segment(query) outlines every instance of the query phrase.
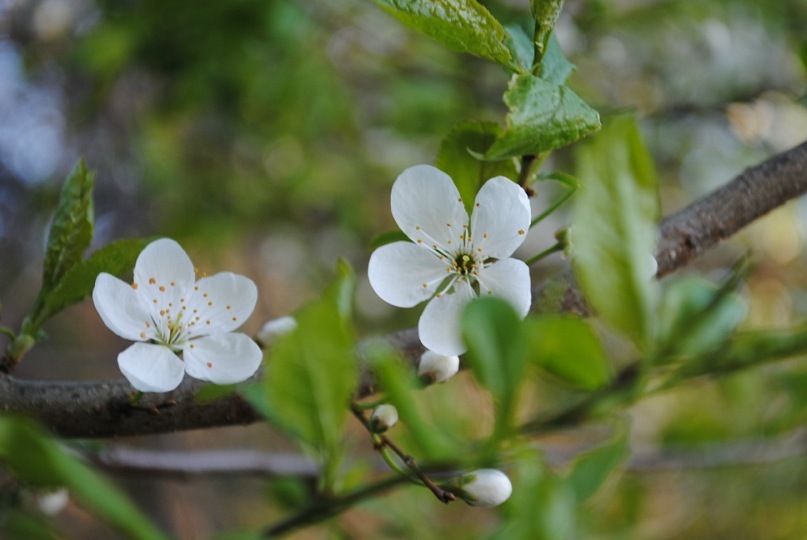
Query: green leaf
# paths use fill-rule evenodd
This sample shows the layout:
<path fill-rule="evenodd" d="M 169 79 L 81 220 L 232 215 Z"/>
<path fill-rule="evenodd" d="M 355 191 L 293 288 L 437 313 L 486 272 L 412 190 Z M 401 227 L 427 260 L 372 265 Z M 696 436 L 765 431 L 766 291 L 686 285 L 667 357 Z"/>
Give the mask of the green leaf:
<path fill-rule="evenodd" d="M 83 261 L 78 262 L 67 271 L 62 278 L 45 299 L 45 316 L 49 317 L 68 306 L 83 300 L 92 294 L 96 278 L 100 273 L 105 272 L 121 278 L 131 273 L 138 256 L 151 240 L 145 239 L 127 239 L 114 242 L 96 251 Z"/>
<path fill-rule="evenodd" d="M 579 283 L 587 299 L 598 315 L 612 326 L 632 336 L 643 351 L 653 343 L 658 287 L 649 270 L 655 242 L 655 225 L 658 214 L 658 200 L 652 162 L 633 118 L 624 116 L 613 119 L 593 141 L 579 150 L 576 159 L 581 186 L 576 197 L 571 234 L 573 261 Z"/>
<path fill-rule="evenodd" d="M 70 269 L 81 260 L 83 252 L 88 248 L 92 240 L 94 218 L 92 197 L 94 181 L 94 174 L 88 171 L 82 159 L 76 165 L 63 186 L 54 218 L 49 231 L 47 248 L 44 262 L 43 281 L 40 297 L 42 301 Z"/>
<path fill-rule="evenodd" d="M 330 287 L 326 290 L 325 295 L 331 298 L 336 305 L 341 318 L 346 321 L 351 319 L 353 307 L 353 302 L 356 284 L 356 279 L 355 274 L 349 262 L 341 258 L 337 262 L 337 277 Z"/>
<path fill-rule="evenodd" d="M 594 390 L 603 386 L 610 380 L 612 373 L 611 367 L 599 340 L 587 322 L 571 316 L 550 314 L 532 317 L 524 321 L 528 338 L 530 360 L 565 383 L 575 387 L 587 390 Z"/>
<path fill-rule="evenodd" d="M 79 460 L 63 450 L 57 442 L 28 420 L 14 417 L 1 417 L 0 422 L 0 460 L 22 480 L 31 485 L 41 487 L 65 486 L 83 506 L 97 514 L 118 530 L 131 538 L 152 540 L 168 538 L 153 526 L 116 487 Z"/>
<path fill-rule="evenodd" d="M 243 394 L 243 388 L 249 386 L 257 386 L 257 383 L 246 383 L 238 386 L 233 384 L 227 385 L 220 385 L 213 383 L 206 384 L 197 390 L 193 397 L 193 400 L 198 403 L 207 403 L 238 393 Z"/>
<path fill-rule="evenodd" d="M 334 456 L 339 445 L 341 430 L 356 381 L 357 371 L 353 348 L 353 335 L 348 323 L 341 311 L 339 292 L 349 278 L 343 276 L 332 285 L 331 292 L 301 310 L 296 316 L 298 327 L 288 334 L 278 337 L 273 347 L 263 385 L 266 406 L 265 411 L 272 420 L 303 442 L 317 449 L 326 461 Z"/>
<path fill-rule="evenodd" d="M 536 155 L 568 145 L 600 128 L 599 114 L 587 105 L 568 87 L 548 82 L 532 75 L 518 75 L 513 77 L 504 98 L 509 110 L 506 120 L 507 127 L 504 132 L 488 150 L 484 157 L 492 160 L 515 156 Z"/>
<path fill-rule="evenodd" d="M 429 422 L 418 406 L 416 393 L 421 386 L 416 377 L 415 371 L 404 364 L 396 352 L 383 345 L 377 345 L 366 351 L 365 355 L 368 359 L 377 378 L 379 387 L 384 393 L 385 401 L 395 406 L 399 415 L 399 424 L 411 433 L 415 448 L 410 449 L 411 452 L 434 463 L 445 462 L 455 462 L 463 451 L 467 454 L 467 443 L 456 441 L 444 430 Z"/>
<path fill-rule="evenodd" d="M 508 45 L 515 62 L 519 67 L 521 72 L 529 72 L 532 68 L 534 56 L 534 48 L 531 36 L 527 32 L 520 24 L 510 24 L 504 26 L 509 36 Z"/>
<path fill-rule="evenodd" d="M 534 450 L 520 448 L 515 451 L 515 474 L 507 473 L 513 480 L 513 492 L 511 497 L 502 508 L 506 517 L 503 521 L 503 526 L 491 537 L 495 540 L 557 540 L 581 537 L 576 533 L 575 499 L 574 495 L 566 482 L 559 478 L 543 463 L 540 455 L 536 455 Z"/>
<path fill-rule="evenodd" d="M 740 295 L 724 290 L 697 276 L 686 276 L 670 283 L 665 289 L 660 310 L 660 349 L 670 356 L 696 356 L 715 350 L 725 343 L 733 331 L 742 320 L 747 312 L 747 303 Z"/>
<path fill-rule="evenodd" d="M 380 7 L 404 24 L 437 40 L 452 50 L 464 52 L 496 62 L 512 70 L 518 70 L 507 46 L 508 34 L 497 19 L 483 6 L 475 0 L 374 0 Z"/>
<path fill-rule="evenodd" d="M 228 532 L 219 533 L 213 536 L 211 540 L 261 540 L 266 538 L 266 536 L 259 532 L 250 532 L 230 531 Z"/>
<path fill-rule="evenodd" d="M 676 375 L 678 379 L 690 378 L 708 374 L 726 374 L 763 365 L 772 362 L 807 354 L 807 323 L 801 323 L 791 327 L 772 330 L 738 332 L 720 348 L 683 365 Z"/>
<path fill-rule="evenodd" d="M 568 61 L 558 43 L 553 33 L 548 42 L 544 56 L 540 65 L 540 78 L 547 82 L 559 85 L 565 84 L 576 68 L 575 65 Z"/>
<path fill-rule="evenodd" d="M 565 84 L 576 68 L 565 56 L 553 32 L 549 38 L 543 58 L 537 70 L 537 75 L 543 80 L 552 84 L 561 85 Z M 505 27 L 510 37 L 510 49 L 519 66 L 525 71 L 532 71 L 535 51 L 532 39 L 521 25 L 506 25 Z"/>
<path fill-rule="evenodd" d="M 564 4 L 564 0 L 530 0 L 530 6 L 535 22 L 535 31 L 533 40 L 537 57 L 534 62 L 540 64 L 547 50 L 549 41 L 555 26 L 555 24 Z"/>
<path fill-rule="evenodd" d="M 501 436 L 508 432 L 514 415 L 520 387 L 523 380 L 527 350 L 523 324 L 511 305 L 502 299 L 494 298 L 482 298 L 469 304 L 462 316 L 462 328 L 464 340 L 468 347 L 467 360 L 478 381 L 492 393 L 497 405 L 496 434 Z"/>
<path fill-rule="evenodd" d="M 618 433 L 609 441 L 603 445 L 580 456 L 576 461 L 567 479 L 574 492 L 578 504 L 582 503 L 597 492 L 611 474 L 627 457 L 629 453 L 629 448 L 627 438 L 627 431 L 624 427 L 620 427 Z"/>
<path fill-rule="evenodd" d="M 10 540 L 58 540 L 66 537 L 49 524 L 45 517 L 41 513 L 36 513 L 30 510 L 25 510 L 18 508 L 7 508 L 0 502 L 0 537 Z"/>
<path fill-rule="evenodd" d="M 448 174 L 454 181 L 469 213 L 472 211 L 475 198 L 484 181 L 499 175 L 515 180 L 518 176 L 514 160 L 492 161 L 479 160 L 475 155 L 483 155 L 501 133 L 501 127 L 493 122 L 464 122 L 454 127 L 442 142 L 436 158 L 435 166 Z"/>

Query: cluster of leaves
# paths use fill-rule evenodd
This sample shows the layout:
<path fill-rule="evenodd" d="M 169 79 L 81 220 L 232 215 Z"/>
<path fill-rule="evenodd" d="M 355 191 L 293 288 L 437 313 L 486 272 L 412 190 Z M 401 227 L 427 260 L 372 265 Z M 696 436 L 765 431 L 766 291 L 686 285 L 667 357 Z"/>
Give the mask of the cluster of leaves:
<path fill-rule="evenodd" d="M 93 200 L 94 174 L 89 171 L 83 161 L 79 161 L 64 183 L 50 228 L 44 260 L 42 284 L 30 314 L 23 322 L 19 334 L 7 328 L 1 330 L 13 339 L 3 360 L 7 369 L 20 361 L 23 355 L 39 340 L 45 337 L 42 331 L 43 324 L 54 315 L 70 305 L 88 298 L 91 294 L 98 274 L 104 271 L 119 277 L 130 272 L 136 258 L 148 242 L 144 239 L 131 239 L 114 242 L 94 252 L 87 258 L 82 258 L 92 242 L 94 231 L 94 219 Z"/>

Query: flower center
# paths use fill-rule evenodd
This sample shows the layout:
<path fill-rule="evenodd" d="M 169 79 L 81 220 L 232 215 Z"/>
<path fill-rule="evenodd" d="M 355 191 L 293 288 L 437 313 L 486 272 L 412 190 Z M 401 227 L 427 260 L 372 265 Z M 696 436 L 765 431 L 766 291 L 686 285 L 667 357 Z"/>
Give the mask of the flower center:
<path fill-rule="evenodd" d="M 189 337 L 185 325 L 182 324 L 182 314 L 181 310 L 175 320 L 170 314 L 166 314 L 162 320 L 158 321 L 153 321 L 157 329 L 157 341 L 177 352 L 181 350 L 181 346 L 187 341 Z"/>
<path fill-rule="evenodd" d="M 473 273 L 475 274 L 478 267 L 478 263 L 476 259 L 473 255 L 466 253 L 458 253 L 455 257 L 453 267 L 453 271 L 463 276 Z"/>

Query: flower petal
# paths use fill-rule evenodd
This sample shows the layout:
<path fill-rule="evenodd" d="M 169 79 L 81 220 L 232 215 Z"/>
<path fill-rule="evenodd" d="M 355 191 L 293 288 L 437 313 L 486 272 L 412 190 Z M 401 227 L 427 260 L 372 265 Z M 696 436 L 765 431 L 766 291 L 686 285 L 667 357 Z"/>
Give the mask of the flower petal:
<path fill-rule="evenodd" d="M 142 392 L 167 392 L 175 389 L 181 382 L 185 371 L 183 363 L 171 350 L 164 346 L 144 343 L 135 343 L 118 355 L 118 364 L 121 371 L 134 388 Z"/>
<path fill-rule="evenodd" d="M 254 341 L 246 335 L 241 333 L 226 333 L 220 332 L 191 341 L 183 347 L 183 353 L 186 373 L 198 379 L 210 381 L 219 384 L 232 384 L 244 381 L 255 373 L 261 364 L 263 353 Z"/>
<path fill-rule="evenodd" d="M 183 308 L 183 318 L 190 335 L 207 335 L 217 331 L 228 332 L 240 326 L 247 320 L 254 310 L 258 295 L 256 286 L 252 280 L 246 277 L 228 272 L 224 272 L 197 281 L 192 293 Z"/>
<path fill-rule="evenodd" d="M 468 216 L 457 189 L 451 178 L 440 170 L 428 165 L 418 165 L 407 169 L 399 176 L 393 186 L 391 194 L 391 208 L 394 219 L 404 233 L 414 242 L 432 249 L 440 249 L 445 252 L 458 247 L 468 224 Z"/>
<path fill-rule="evenodd" d="M 512 493 L 512 485 L 508 477 L 503 473 L 495 469 L 480 469 L 464 475 L 461 481 L 463 493 L 461 495 L 469 505 L 483 507 L 494 507 L 499 505 L 506 501 Z"/>
<path fill-rule="evenodd" d="M 454 286 L 455 292 L 434 298 L 429 302 L 420 318 L 418 326 L 419 338 L 425 347 L 439 354 L 448 356 L 459 355 L 465 352 L 466 348 L 461 337 L 460 318 L 463 308 L 476 296 L 466 281 L 458 281 Z"/>
<path fill-rule="evenodd" d="M 181 300 L 185 299 L 192 289 L 195 279 L 194 267 L 188 256 L 178 243 L 168 238 L 163 238 L 150 243 L 139 255 L 134 268 L 134 282 L 138 291 L 147 301 L 151 307 L 153 313 L 157 314 L 161 311 L 166 312 L 178 312 Z"/>
<path fill-rule="evenodd" d="M 151 314 L 138 293 L 127 283 L 107 273 L 100 273 L 96 280 L 92 296 L 95 307 L 103 321 L 110 330 L 121 337 L 135 341 L 144 341 L 151 338 L 155 335 L 155 329 L 151 321 Z"/>
<path fill-rule="evenodd" d="M 434 253 L 409 242 L 396 242 L 379 247 L 372 253 L 368 267 L 368 276 L 370 283 L 376 294 L 385 301 L 397 307 L 411 307 L 431 297 L 442 282 L 448 275 L 448 264 L 444 262 Z"/>
<path fill-rule="evenodd" d="M 522 244 L 530 227 L 531 215 L 529 199 L 523 188 L 509 179 L 500 176 L 488 180 L 482 187 L 477 195 L 471 221 L 471 229 L 474 249 L 479 251 L 482 258 L 507 258 Z"/>
<path fill-rule="evenodd" d="M 505 299 L 512 304 L 519 316 L 525 317 L 529 311 L 531 304 L 531 284 L 529 268 L 524 262 L 516 259 L 508 258 L 497 261 L 482 269 L 477 277 L 480 287 L 480 296 L 491 295 Z"/>

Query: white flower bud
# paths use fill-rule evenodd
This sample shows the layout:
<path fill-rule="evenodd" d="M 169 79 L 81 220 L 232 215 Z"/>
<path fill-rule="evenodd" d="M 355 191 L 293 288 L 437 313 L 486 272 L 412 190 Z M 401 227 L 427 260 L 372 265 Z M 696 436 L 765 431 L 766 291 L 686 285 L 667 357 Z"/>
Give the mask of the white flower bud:
<path fill-rule="evenodd" d="M 279 336 L 289 333 L 297 328 L 297 323 L 293 316 L 285 316 L 270 320 L 265 323 L 255 337 L 264 347 L 269 345 Z"/>
<path fill-rule="evenodd" d="M 49 516 L 55 516 L 61 512 L 66 506 L 69 501 L 69 492 L 64 487 L 53 491 L 37 493 L 35 497 L 37 505 L 42 513 Z"/>
<path fill-rule="evenodd" d="M 459 356 L 449 356 L 441 355 L 428 349 L 420 358 L 418 373 L 419 377 L 425 382 L 429 384 L 440 383 L 445 381 L 457 373 L 459 369 Z"/>
<path fill-rule="evenodd" d="M 374 432 L 381 433 L 390 428 L 398 422 L 398 410 L 392 405 L 388 404 L 384 404 L 377 407 L 374 411 L 370 419 L 370 425 Z"/>
<path fill-rule="evenodd" d="M 456 494 L 461 497 L 465 502 L 472 506 L 487 507 L 497 506 L 505 502 L 510 496 L 512 492 L 512 486 L 508 477 L 500 471 L 495 469 L 479 469 L 464 475 L 460 481 L 460 492 Z"/>

